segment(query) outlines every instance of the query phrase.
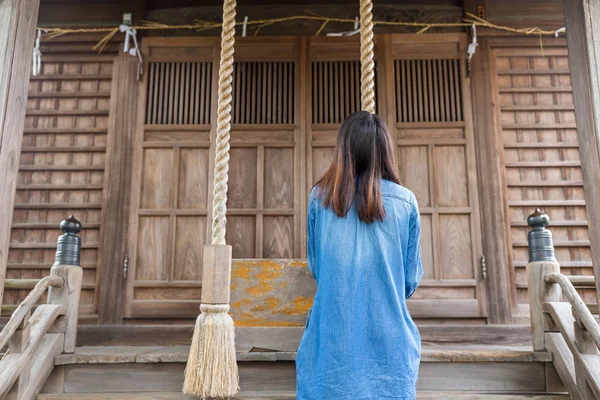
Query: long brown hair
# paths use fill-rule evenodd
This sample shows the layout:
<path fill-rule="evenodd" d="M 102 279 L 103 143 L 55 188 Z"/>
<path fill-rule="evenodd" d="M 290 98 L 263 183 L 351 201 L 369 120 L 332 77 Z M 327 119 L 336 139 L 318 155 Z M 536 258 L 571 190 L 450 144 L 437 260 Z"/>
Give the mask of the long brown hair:
<path fill-rule="evenodd" d="M 316 184 L 319 190 L 319 195 L 322 199 L 324 207 L 330 207 L 340 217 L 345 217 L 355 201 L 359 219 L 367 223 L 371 223 L 377 220 L 382 221 L 385 215 L 385 209 L 383 203 L 380 184 L 381 178 L 400 184 L 400 180 L 395 172 L 391 137 L 387 128 L 381 118 L 374 114 L 364 111 L 358 111 L 349 116 L 343 123 L 338 133 L 334 160 L 325 174 Z"/>

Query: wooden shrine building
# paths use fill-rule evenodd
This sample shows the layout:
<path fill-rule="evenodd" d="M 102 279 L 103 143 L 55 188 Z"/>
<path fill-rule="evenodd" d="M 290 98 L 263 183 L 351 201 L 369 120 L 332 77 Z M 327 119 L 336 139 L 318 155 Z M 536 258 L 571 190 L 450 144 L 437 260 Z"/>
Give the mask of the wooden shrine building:
<path fill-rule="evenodd" d="M 589 230 L 588 216 L 599 210 L 588 202 L 597 193 L 600 167 L 593 165 L 593 128 L 588 144 L 578 138 L 570 57 L 565 32 L 526 34 L 518 29 L 539 27 L 552 32 L 566 26 L 561 0 L 423 0 L 418 2 L 374 0 L 374 20 L 389 22 L 375 25 L 376 107 L 392 133 L 400 177 L 416 195 L 421 211 L 424 279 L 408 305 L 426 342 L 530 343 L 530 304 L 526 268 L 528 262 L 527 217 L 539 206 L 550 216 L 556 256 L 564 275 L 593 276 L 600 259 L 598 222 Z M 59 221 L 73 214 L 81 223 L 83 281 L 79 307 L 79 340 L 81 344 L 152 344 L 156 337 L 168 344 L 186 344 L 198 309 L 202 287 L 202 250 L 210 235 L 220 33 L 218 28 L 137 30 L 141 59 L 123 52 L 124 35 L 118 32 L 100 52 L 94 47 L 108 32 L 69 33 L 53 38 L 41 35 L 41 72 L 29 79 L 14 202 L 0 190 L 1 217 L 10 216 L 5 204 L 13 204 L 12 223 L 0 226 L 7 279 L 40 279 L 53 263 Z M 234 73 L 227 232 L 227 242 L 233 246 L 232 311 L 242 349 L 277 350 L 300 339 L 315 288 L 306 268 L 306 211 L 309 191 L 330 163 L 338 127 L 347 115 L 360 108 L 359 36 L 330 35 L 355 29 L 348 21 L 358 16 L 358 1 L 339 0 L 310 4 L 301 1 L 239 0 L 237 21 L 283 19 L 278 22 L 237 27 Z M 123 13 L 132 13 L 134 26 L 146 21 L 167 26 L 221 22 L 222 2 L 177 0 L 82 1 L 40 0 L 38 28 L 114 28 L 123 22 Z M 0 302 L 4 324 L 29 290 L 7 286 Z M 597 313 L 597 290 L 592 286 L 576 287 L 583 300 Z M 469 12 L 488 22 L 488 26 L 463 26 Z M 393 22 L 428 23 L 431 27 L 398 25 Z M 318 16 L 332 19 L 296 19 L 292 16 Z M 20 0 L 36 9 L 37 0 Z M 477 43 L 471 59 L 469 44 Z M 22 51 L 32 51 L 28 41 Z M 587 151 L 589 160 L 579 158 Z"/>

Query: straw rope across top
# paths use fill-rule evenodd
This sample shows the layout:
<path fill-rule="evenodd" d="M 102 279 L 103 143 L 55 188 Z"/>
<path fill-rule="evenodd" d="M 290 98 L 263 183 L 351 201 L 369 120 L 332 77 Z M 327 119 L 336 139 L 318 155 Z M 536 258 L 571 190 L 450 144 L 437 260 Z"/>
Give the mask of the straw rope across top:
<path fill-rule="evenodd" d="M 466 13 L 466 18 L 461 22 L 448 23 L 393 21 L 373 21 L 371 16 L 373 26 L 399 26 L 421 28 L 417 33 L 423 33 L 433 27 L 466 27 L 474 25 L 502 31 L 527 35 L 556 36 L 557 30 L 545 30 L 538 27 L 524 28 L 512 28 L 495 24 L 470 13 Z M 106 44 L 120 31 L 118 27 L 86 28 L 48 27 L 37 27 L 45 32 L 44 37 L 50 39 L 67 34 L 80 33 L 106 33 L 105 37 L 94 46 L 95 50 L 102 51 Z M 319 21 L 323 22 L 319 30 L 319 34 L 325 24 L 333 22 L 354 24 L 355 20 L 347 18 L 334 18 L 316 15 L 296 15 L 287 17 L 268 19 L 250 20 L 245 23 L 249 26 L 257 26 L 256 35 L 262 27 L 277 23 L 281 23 L 298 20 L 313 21 Z M 200 21 L 190 24 L 172 25 L 148 21 L 144 21 L 140 24 L 131 27 L 137 31 L 152 30 L 189 30 L 202 31 L 221 28 L 223 24 L 215 22 Z M 238 22 L 234 24 L 243 26 L 244 22 Z"/>

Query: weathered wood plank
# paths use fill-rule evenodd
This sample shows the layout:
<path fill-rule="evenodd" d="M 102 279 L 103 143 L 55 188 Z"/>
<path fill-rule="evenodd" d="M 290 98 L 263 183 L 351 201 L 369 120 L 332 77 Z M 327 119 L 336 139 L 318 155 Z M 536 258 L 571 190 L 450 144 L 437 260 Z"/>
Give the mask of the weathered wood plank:
<path fill-rule="evenodd" d="M 106 166 L 103 193 L 101 224 L 101 238 L 102 242 L 97 274 L 98 293 L 97 297 L 98 311 L 98 323 L 103 324 L 117 324 L 122 322 L 123 314 L 123 263 L 127 253 L 128 243 L 127 238 L 129 226 L 132 167 L 133 138 L 135 133 L 137 104 L 137 75 L 138 59 L 122 52 L 114 59 L 107 141 Z"/>
<path fill-rule="evenodd" d="M 472 100 L 474 127 L 474 132 L 478 144 L 476 148 L 477 154 L 478 180 L 487 184 L 478 184 L 481 203 L 487 205 L 481 208 L 482 230 L 483 251 L 485 255 L 488 275 L 487 286 L 489 322 L 495 324 L 512 323 L 512 308 L 515 303 L 515 294 L 513 293 L 511 272 L 506 233 L 507 228 L 502 183 L 503 177 L 501 164 L 498 155 L 501 151 L 497 134 L 498 123 L 495 109 L 496 99 L 492 80 L 494 64 L 491 60 L 488 38 L 480 38 L 479 48 L 473 61 L 472 78 Z"/>
<path fill-rule="evenodd" d="M 589 225 L 589 234 L 591 242 L 595 244 L 591 249 L 592 258 L 596 280 L 596 293 L 600 301 L 600 200 L 600 134 L 600 94 L 597 89 L 600 84 L 600 43 L 598 39 L 600 35 L 600 28 L 597 23 L 600 19 L 600 6 L 596 1 L 584 0 L 564 1 L 565 26 L 569 33 L 567 39 L 573 96 L 577 126 L 577 135 L 580 146 L 579 150 L 584 186 L 584 196 L 586 200 L 586 208 Z"/>
<path fill-rule="evenodd" d="M 61 353 L 63 351 L 64 343 L 64 334 L 60 333 L 56 333 L 52 334 L 47 334 L 40 343 L 39 347 L 33 356 L 33 362 L 30 368 L 31 378 L 28 385 L 24 390 L 22 399 L 35 399 L 48 378 L 54 367 L 54 357 Z"/>
<path fill-rule="evenodd" d="M 7 0 L 0 3 L 0 52 L 0 172 L 0 244 L 0 309 L 2 304 L 3 294 L 3 282 L 5 278 L 12 218 L 16 191 L 16 184 L 23 134 L 28 88 L 28 84 L 32 57 L 31 44 L 33 44 L 39 6 L 39 0 Z"/>
<path fill-rule="evenodd" d="M 566 344 L 560 333 L 550 332 L 546 332 L 545 343 L 547 348 L 554 356 L 553 362 L 561 379 L 573 397 L 573 400 L 583 400 L 578 390 L 575 375 L 575 368 L 572 354 Z"/>

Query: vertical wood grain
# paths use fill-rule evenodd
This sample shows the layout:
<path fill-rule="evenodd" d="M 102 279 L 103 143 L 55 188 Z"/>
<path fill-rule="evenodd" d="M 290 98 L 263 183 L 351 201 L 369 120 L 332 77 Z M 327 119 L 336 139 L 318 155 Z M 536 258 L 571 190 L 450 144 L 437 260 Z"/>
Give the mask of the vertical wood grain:
<path fill-rule="evenodd" d="M 123 263 L 128 247 L 127 235 L 129 227 L 131 192 L 133 138 L 136 124 L 137 98 L 137 59 L 123 53 L 114 60 L 107 142 L 106 167 L 103 194 L 101 225 L 101 248 L 98 274 L 98 323 L 103 324 L 118 324 L 122 322 L 123 312 Z"/>
<path fill-rule="evenodd" d="M 34 38 L 39 6 L 39 0 L 7 0 L 0 4 L 0 62 L 0 170 L 3 171 L 0 176 L 0 309 L 2 305 L 4 282 L 6 275 L 10 234 L 16 191 L 16 182 L 22 141 L 32 56 L 31 48 Z"/>
<path fill-rule="evenodd" d="M 565 24 L 569 32 L 567 39 L 569 54 L 569 66 L 571 71 L 578 140 L 580 144 L 579 149 L 584 185 L 584 194 L 586 202 L 586 208 L 589 225 L 593 271 L 596 278 L 596 296 L 600 304 L 600 204 L 598 200 L 600 196 L 600 95 L 597 89 L 600 83 L 600 44 L 598 40 L 600 33 L 597 22 L 600 17 L 600 7 L 597 2 L 586 0 L 564 1 Z"/>

